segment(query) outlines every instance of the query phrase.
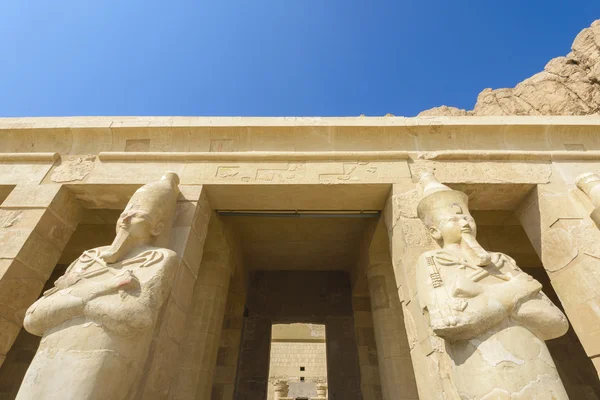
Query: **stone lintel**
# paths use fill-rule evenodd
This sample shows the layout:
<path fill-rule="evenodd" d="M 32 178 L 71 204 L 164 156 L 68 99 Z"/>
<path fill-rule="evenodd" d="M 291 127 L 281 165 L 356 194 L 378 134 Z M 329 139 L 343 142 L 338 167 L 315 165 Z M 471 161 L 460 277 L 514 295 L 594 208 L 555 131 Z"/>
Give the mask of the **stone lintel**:
<path fill-rule="evenodd" d="M 509 127 L 517 125 L 530 126 L 548 126 L 553 125 L 567 127 L 575 127 L 598 126 L 600 122 L 600 117 L 592 115 L 588 116 L 491 116 L 479 117 L 475 116 L 459 117 L 438 116 L 434 117 L 397 117 L 393 116 L 375 117 L 223 117 L 89 117 L 44 117 L 22 118 L 0 118 L 0 129 L 49 129 L 72 128 L 113 128 L 146 127 L 262 127 L 309 126 L 401 126 L 408 127 L 431 126 L 499 126 Z"/>
<path fill-rule="evenodd" d="M 290 161 L 345 160 L 353 161 L 366 160 L 405 160 L 409 158 L 408 152 L 402 151 L 353 151 L 349 152 L 345 151 L 331 152 L 332 151 L 317 152 L 299 152 L 273 151 L 269 152 L 255 151 L 250 152 L 103 152 L 99 153 L 100 160 L 104 162 L 109 161 L 250 161 Z"/>

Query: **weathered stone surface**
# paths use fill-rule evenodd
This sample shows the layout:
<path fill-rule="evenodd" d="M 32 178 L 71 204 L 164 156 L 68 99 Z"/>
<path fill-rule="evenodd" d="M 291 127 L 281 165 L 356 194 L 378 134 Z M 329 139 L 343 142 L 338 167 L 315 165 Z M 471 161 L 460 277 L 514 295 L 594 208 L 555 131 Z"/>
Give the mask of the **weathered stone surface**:
<path fill-rule="evenodd" d="M 86 155 L 88 156 L 74 157 L 69 157 L 59 166 L 54 169 L 51 176 L 52 181 L 57 182 L 62 182 L 81 181 L 90 173 L 93 168 L 96 157 L 95 155 Z"/>
<path fill-rule="evenodd" d="M 169 239 L 156 248 L 173 250 L 178 258 L 171 293 L 158 313 L 146 360 L 130 367 L 144 372 L 133 400 L 212 398 L 218 400 L 261 397 L 267 387 L 270 328 L 272 323 L 306 322 L 327 324 L 328 369 L 333 370 L 328 387 L 330 398 L 415 399 L 415 379 L 421 399 L 436 400 L 452 393 L 454 368 L 442 338 L 435 335 L 421 309 L 417 282 L 419 255 L 438 246 L 418 217 L 420 194 L 415 185 L 419 173 L 434 170 L 440 180 L 467 195 L 481 228 L 477 239 L 485 250 L 506 253 L 520 265 L 548 274 L 575 329 L 567 345 L 551 353 L 564 383 L 565 369 L 578 391 L 566 390 L 573 399 L 592 397 L 595 385 L 593 363 L 599 364 L 598 275 L 600 232 L 589 217 L 594 208 L 594 188 L 577 190 L 575 177 L 584 172 L 600 173 L 600 117 L 493 117 L 389 118 L 132 118 L 0 119 L 0 148 L 18 153 L 0 153 L 0 225 L 0 311 L 3 353 L 12 343 L 28 306 L 56 263 L 70 262 L 86 250 L 112 241 L 119 213 L 141 185 L 157 180 L 166 168 L 173 167 L 183 175 Z M 373 235 L 374 218 L 329 217 L 289 218 L 222 215 L 225 210 L 270 212 L 366 212 L 374 217 L 383 209 L 377 240 Z M 57 161 L 92 153 L 96 158 L 90 171 L 61 171 Z M 535 340 L 529 348 L 504 349 L 537 368 L 549 359 L 546 353 L 534 361 L 530 353 L 544 349 Z M 490 365 L 502 359 L 502 351 L 474 351 L 468 344 L 456 352 Z M 93 324 L 83 329 L 73 322 L 71 345 L 83 337 L 95 337 L 99 327 Z M 38 153 L 28 153 L 32 143 L 37 151 L 61 151 L 42 162 Z M 266 320 L 243 333 L 245 316 Z M 14 371 L 16 354 L 7 354 L 3 371 Z M 524 216 L 518 212 L 536 193 L 535 202 Z M 119 372 L 123 366 L 117 356 L 106 359 Z M 112 297 L 121 311 L 126 298 Z M 269 285 L 269 274 L 285 276 Z M 482 340 L 474 345 L 489 350 L 490 343 Z M 262 280 L 249 282 L 248 276 L 264 274 Z M 254 292 L 254 298 L 246 301 L 245 288 Z M 317 271 L 327 279 L 309 279 Z M 236 372 L 246 377 L 236 382 Z M 180 382 L 184 391 L 173 390 Z M 12 126 L 31 123 L 28 128 Z M 66 146 L 56 144 L 68 138 Z"/>
<path fill-rule="evenodd" d="M 436 107 L 423 111 L 418 114 L 419 117 L 438 116 L 466 116 L 471 113 L 463 109 L 460 109 L 455 107 L 451 107 L 443 105 L 443 106 Z"/>
<path fill-rule="evenodd" d="M 432 174 L 424 174 L 421 178 L 423 197 L 418 206 L 419 217 L 442 248 L 426 252 L 418 260 L 416 279 L 419 303 L 433 333 L 444 340 L 453 373 L 451 379 L 460 398 L 478 399 L 507 398 L 540 398 L 569 399 L 544 341 L 564 335 L 568 328 L 567 318 L 541 290 L 541 284 L 522 271 L 511 258 L 501 253 L 487 253 L 476 240 L 476 225 L 468 210 L 467 195 L 439 183 Z M 474 381 L 473 376 L 481 377 Z"/>
<path fill-rule="evenodd" d="M 24 326 L 30 332 L 44 338 L 26 374 L 17 398 L 21 400 L 46 398 L 117 399 L 130 399 L 136 391 L 159 312 L 172 284 L 177 258 L 174 252 L 155 246 L 165 231 L 169 232 L 178 193 L 178 176 L 168 172 L 161 181 L 145 185 L 135 193 L 117 222 L 117 235 L 112 245 L 89 250 L 71 264 L 66 273 L 55 282 L 55 287 L 49 290 L 26 311 Z M 13 287 L 18 290 L 23 285 Z M 72 374 L 76 370 L 82 374 Z"/>
<path fill-rule="evenodd" d="M 572 52 L 566 56 L 554 58 L 547 63 L 543 71 L 523 81 L 512 88 L 494 89 L 485 89 L 479 94 L 474 109 L 469 111 L 447 106 L 436 107 L 419 113 L 419 117 L 442 116 L 492 116 L 515 115 L 583 115 L 600 114 L 600 20 L 595 20 L 590 27 L 582 30 L 575 39 L 572 45 Z"/>

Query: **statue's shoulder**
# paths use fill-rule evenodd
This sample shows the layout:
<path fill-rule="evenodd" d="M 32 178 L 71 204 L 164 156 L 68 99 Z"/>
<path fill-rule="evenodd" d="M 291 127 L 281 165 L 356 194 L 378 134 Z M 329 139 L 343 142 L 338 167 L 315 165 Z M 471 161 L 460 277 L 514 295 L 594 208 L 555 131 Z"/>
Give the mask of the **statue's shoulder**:
<path fill-rule="evenodd" d="M 166 264 L 177 263 L 178 259 L 177 253 L 172 250 L 166 248 L 154 247 L 149 248 L 145 248 L 139 252 L 138 257 L 145 257 L 150 259 L 155 260 L 155 262 L 161 261 Z"/>
<path fill-rule="evenodd" d="M 442 249 L 433 249 L 435 250 L 430 250 L 423 253 L 421 255 L 419 258 L 419 260 L 424 260 L 429 257 L 436 257 L 441 254 L 444 254 L 444 250 Z"/>
<path fill-rule="evenodd" d="M 460 264 L 461 260 L 455 255 L 443 249 L 435 249 L 423 253 L 420 258 L 420 261 L 423 261 L 429 264 L 435 264 L 439 266 L 452 266 Z"/>
<path fill-rule="evenodd" d="M 165 260 L 176 260 L 178 257 L 176 252 L 170 249 L 164 248 L 158 248 L 157 250 L 164 254 Z"/>

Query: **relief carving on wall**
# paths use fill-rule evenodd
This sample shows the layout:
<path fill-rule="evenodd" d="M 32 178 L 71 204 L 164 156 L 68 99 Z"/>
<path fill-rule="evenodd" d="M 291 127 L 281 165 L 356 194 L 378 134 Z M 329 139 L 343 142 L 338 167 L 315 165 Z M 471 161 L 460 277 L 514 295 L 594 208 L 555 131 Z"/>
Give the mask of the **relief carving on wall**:
<path fill-rule="evenodd" d="M 70 157 L 62 161 L 62 164 L 54 169 L 51 176 L 51 180 L 58 183 L 76 181 L 82 181 L 93 169 L 96 156 L 94 155 L 85 155 L 87 156 Z"/>
<path fill-rule="evenodd" d="M 170 289 L 178 259 L 175 252 L 155 245 L 160 236 L 168 233 L 179 192 L 179 177 L 173 173 L 166 173 L 161 180 L 144 185 L 134 193 L 117 222 L 115 239 L 112 244 L 86 251 L 68 267 L 66 273 L 57 280 L 54 287 L 47 292 L 27 310 L 24 323 L 25 330 L 42 337 L 39 348 L 26 374 L 17 397 L 20 400 L 50 399 L 113 400 L 133 398 L 149 348 L 159 311 Z"/>
<path fill-rule="evenodd" d="M 544 341 L 562 336 L 568 329 L 567 317 L 541 292 L 541 284 L 520 269 L 512 258 L 504 254 L 487 252 L 476 240 L 476 224 L 469 212 L 467 195 L 443 185 L 429 172 L 421 176 L 420 183 L 423 189 L 423 196 L 418 206 L 418 216 L 427 227 L 432 237 L 442 248 L 426 252 L 419 258 L 417 268 L 417 282 L 419 302 L 433 333 L 445 340 L 446 350 L 451 361 L 452 379 L 460 397 L 466 399 L 569 399 Z"/>

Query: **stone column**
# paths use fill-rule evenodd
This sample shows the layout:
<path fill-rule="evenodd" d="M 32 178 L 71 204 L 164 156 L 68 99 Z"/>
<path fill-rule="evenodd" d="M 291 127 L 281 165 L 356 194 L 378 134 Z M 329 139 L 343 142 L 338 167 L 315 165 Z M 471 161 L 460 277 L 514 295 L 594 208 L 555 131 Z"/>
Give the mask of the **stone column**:
<path fill-rule="evenodd" d="M 217 357 L 231 275 L 235 268 L 233 256 L 230 250 L 222 222 L 217 215 L 213 213 L 209 225 L 207 238 L 193 293 L 191 307 L 187 318 L 185 331 L 186 333 L 179 362 L 178 376 L 169 398 L 176 399 L 210 398 L 214 373 Z"/>
<path fill-rule="evenodd" d="M 272 323 L 271 319 L 267 317 L 251 317 L 245 317 L 242 339 L 234 399 L 237 400 L 244 400 L 267 399 L 267 386 L 269 383 L 269 367 Z"/>
<path fill-rule="evenodd" d="M 225 315 L 223 323 L 212 388 L 211 400 L 233 400 L 237 368 L 238 365 L 246 299 L 247 276 L 239 271 L 232 277 L 229 290 Z"/>
<path fill-rule="evenodd" d="M 186 322 L 190 309 L 195 282 L 198 278 L 199 270 L 203 256 L 204 246 L 207 235 L 209 222 L 212 214 L 205 190 L 200 185 L 180 185 L 181 194 L 178 200 L 168 243 L 166 246 L 177 253 L 180 261 L 175 277 L 171 292 L 157 325 L 157 329 L 145 368 L 148 372 L 144 376 L 137 399 L 151 400 L 160 399 L 166 399 L 178 373 L 178 363 L 185 341 L 186 329 Z"/>
<path fill-rule="evenodd" d="M 388 233 L 389 243 L 389 251 L 392 261 L 393 271 L 397 288 L 398 298 L 402 305 L 404 323 L 418 394 L 419 400 L 436 400 L 457 399 L 457 392 L 453 387 L 449 376 L 451 372 L 450 361 L 444 349 L 443 341 L 432 334 L 429 330 L 425 319 L 420 309 L 415 276 L 417 260 L 423 252 L 433 249 L 434 245 L 423 223 L 418 219 L 417 206 L 420 196 L 419 192 L 414 183 L 409 179 L 404 179 L 394 184 L 386 205 L 383 216 Z"/>
<path fill-rule="evenodd" d="M 600 316 L 598 312 L 600 306 L 600 232 L 589 216 L 594 206 L 584 193 L 576 188 L 574 178 L 572 184 L 555 183 L 537 186 L 515 211 L 540 258 L 570 322 L 585 350 L 599 372 L 600 370 Z"/>
<path fill-rule="evenodd" d="M 355 335 L 354 322 L 352 317 L 329 317 L 325 319 L 326 333 L 327 371 L 327 377 L 331 390 L 332 395 L 334 399 L 355 400 L 362 399 L 360 370 L 359 363 L 358 354 L 356 353 L 357 343 Z"/>
<path fill-rule="evenodd" d="M 288 396 L 289 388 L 289 386 L 286 380 L 280 379 L 282 380 L 276 380 L 273 382 L 274 388 L 274 395 L 273 400 L 279 400 Z"/>
<path fill-rule="evenodd" d="M 378 356 L 374 330 L 370 298 L 367 293 L 363 293 L 357 291 L 353 294 L 352 301 L 356 334 L 356 339 L 358 347 L 358 355 L 360 370 L 360 383 L 363 400 L 382 400 L 382 390 L 378 360 Z"/>
<path fill-rule="evenodd" d="M 46 185 L 17 185 L 5 200 L 0 207 L 0 360 L 1 364 L 21 329 L 26 310 L 37 298 L 59 259 L 66 245 L 77 226 L 81 217 L 81 208 L 75 198 L 60 184 L 48 184 Z"/>
<path fill-rule="evenodd" d="M 416 384 L 405 327 L 402 306 L 399 300 L 393 268 L 389 252 L 387 233 L 384 222 L 380 221 L 377 227 L 369 249 L 369 262 L 367 267 L 368 283 L 371 299 L 372 314 L 379 365 L 383 395 L 383 400 L 408 399 L 418 399 Z"/>
<path fill-rule="evenodd" d="M 327 384 L 325 383 L 317 383 L 316 389 L 317 391 L 317 398 L 322 399 L 326 399 L 327 397 Z"/>

